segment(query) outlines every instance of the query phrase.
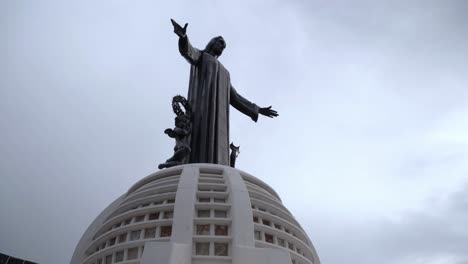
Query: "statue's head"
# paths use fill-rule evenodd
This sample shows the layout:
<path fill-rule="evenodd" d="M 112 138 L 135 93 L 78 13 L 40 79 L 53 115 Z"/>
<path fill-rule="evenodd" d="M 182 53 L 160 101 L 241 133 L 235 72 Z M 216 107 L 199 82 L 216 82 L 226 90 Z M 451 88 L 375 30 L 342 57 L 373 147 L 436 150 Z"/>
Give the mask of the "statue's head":
<path fill-rule="evenodd" d="M 176 116 L 175 121 L 175 126 L 182 129 L 187 129 L 189 128 L 191 123 L 190 116 L 189 116 L 185 114 L 183 115 Z"/>
<path fill-rule="evenodd" d="M 216 57 L 219 57 L 222 53 L 226 46 L 226 43 L 222 36 L 212 38 L 204 50 L 206 52 Z"/>

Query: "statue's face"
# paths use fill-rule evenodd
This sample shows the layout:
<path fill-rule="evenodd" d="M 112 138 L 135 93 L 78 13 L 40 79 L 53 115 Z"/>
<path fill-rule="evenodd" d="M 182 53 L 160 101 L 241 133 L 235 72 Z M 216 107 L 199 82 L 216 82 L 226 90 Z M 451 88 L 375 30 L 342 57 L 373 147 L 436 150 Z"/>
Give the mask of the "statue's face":
<path fill-rule="evenodd" d="M 216 42 L 212 48 L 212 54 L 218 57 L 222 54 L 223 51 L 226 46 L 224 39 L 220 38 L 220 39 L 216 41 Z"/>

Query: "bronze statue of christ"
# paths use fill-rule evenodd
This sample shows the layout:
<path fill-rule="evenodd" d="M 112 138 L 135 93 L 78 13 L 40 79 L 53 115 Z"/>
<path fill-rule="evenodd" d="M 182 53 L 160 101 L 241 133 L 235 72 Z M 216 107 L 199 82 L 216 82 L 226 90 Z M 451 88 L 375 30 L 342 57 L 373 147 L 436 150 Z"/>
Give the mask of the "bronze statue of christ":
<path fill-rule="evenodd" d="M 229 166 L 229 104 L 249 117 L 256 122 L 259 114 L 272 118 L 278 116 L 278 113 L 270 107 L 260 107 L 241 96 L 234 88 L 231 83 L 229 71 L 217 60 L 227 45 L 225 41 L 221 36 L 213 38 L 207 45 L 204 50 L 199 50 L 191 45 L 186 33 L 188 23 L 183 27 L 171 19 L 175 33 L 179 38 L 178 44 L 180 53 L 191 65 L 188 95 L 188 100 L 192 108 L 192 130 L 190 138 L 190 146 L 191 150 L 190 154 L 189 163 L 211 163 Z"/>

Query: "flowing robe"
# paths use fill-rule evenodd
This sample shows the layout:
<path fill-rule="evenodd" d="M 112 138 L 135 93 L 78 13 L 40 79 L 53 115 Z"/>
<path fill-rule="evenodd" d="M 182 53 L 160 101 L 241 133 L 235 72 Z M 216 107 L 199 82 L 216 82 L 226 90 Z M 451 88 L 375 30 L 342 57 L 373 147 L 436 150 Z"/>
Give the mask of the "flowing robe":
<path fill-rule="evenodd" d="M 218 60 L 218 59 L 207 52 L 199 50 L 191 45 L 187 37 L 179 38 L 179 50 L 182 56 L 191 64 L 188 99 L 193 111 L 192 130 L 190 138 L 190 144 L 191 150 L 189 163 L 211 163 L 229 166 L 229 104 L 238 110 L 251 118 L 256 122 L 258 118 L 259 110 L 258 106 L 239 95 L 231 84 L 229 72 L 225 68 Z"/>

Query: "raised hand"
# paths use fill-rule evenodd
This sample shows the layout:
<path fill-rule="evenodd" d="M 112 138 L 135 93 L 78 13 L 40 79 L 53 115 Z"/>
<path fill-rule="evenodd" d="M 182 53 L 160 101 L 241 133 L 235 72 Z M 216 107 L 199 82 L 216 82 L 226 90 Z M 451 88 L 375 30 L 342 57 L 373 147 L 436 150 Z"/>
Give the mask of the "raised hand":
<path fill-rule="evenodd" d="M 181 37 L 181 38 L 186 36 L 186 31 L 188 24 L 188 23 L 185 24 L 183 28 L 176 22 L 172 19 L 171 20 L 172 25 L 173 23 L 174 29 L 174 33 Z"/>
<path fill-rule="evenodd" d="M 275 117 L 279 116 L 278 115 L 277 111 L 276 111 L 270 108 L 273 106 L 268 106 L 270 107 L 264 107 L 259 109 L 259 113 L 263 115 L 271 118 Z"/>

